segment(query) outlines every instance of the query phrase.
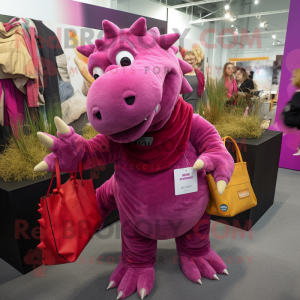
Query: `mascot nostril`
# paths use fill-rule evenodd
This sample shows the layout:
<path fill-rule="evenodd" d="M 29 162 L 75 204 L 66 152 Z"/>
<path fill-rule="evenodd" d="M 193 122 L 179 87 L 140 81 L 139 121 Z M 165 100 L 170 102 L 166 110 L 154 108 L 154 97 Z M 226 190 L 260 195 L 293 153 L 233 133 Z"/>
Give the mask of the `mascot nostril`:
<path fill-rule="evenodd" d="M 100 121 L 102 117 L 101 118 L 101 114 L 99 110 L 96 114 L 96 116 Z"/>
<path fill-rule="evenodd" d="M 135 100 L 135 96 L 129 96 L 131 97 L 126 97 L 125 100 L 128 105 L 132 105 L 133 104 Z"/>

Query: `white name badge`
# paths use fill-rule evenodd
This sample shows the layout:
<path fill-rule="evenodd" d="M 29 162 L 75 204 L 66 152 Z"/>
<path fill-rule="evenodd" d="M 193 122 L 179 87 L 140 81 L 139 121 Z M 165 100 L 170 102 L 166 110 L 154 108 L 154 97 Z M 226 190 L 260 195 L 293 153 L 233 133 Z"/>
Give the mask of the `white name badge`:
<path fill-rule="evenodd" d="M 186 167 L 188 168 L 176 169 L 174 171 L 175 191 L 175 195 L 179 195 L 196 192 L 198 191 L 197 170 L 196 170 L 191 167 Z"/>

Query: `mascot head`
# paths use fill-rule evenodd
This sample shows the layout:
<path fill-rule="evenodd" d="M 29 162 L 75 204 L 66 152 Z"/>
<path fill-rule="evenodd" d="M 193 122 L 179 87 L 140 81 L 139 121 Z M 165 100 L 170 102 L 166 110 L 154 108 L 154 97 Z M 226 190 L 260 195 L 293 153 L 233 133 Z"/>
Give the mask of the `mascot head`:
<path fill-rule="evenodd" d="M 88 69 L 91 75 L 96 79 L 89 91 L 87 98 L 87 112 L 89 120 L 95 130 L 107 136 L 114 141 L 120 143 L 126 143 L 134 141 L 141 137 L 147 131 L 154 131 L 162 128 L 169 118 L 176 103 L 180 93 L 187 93 L 193 91 L 183 75 L 191 71 L 192 67 L 175 56 L 179 49 L 173 45 L 179 38 L 179 34 L 175 33 L 161 35 L 156 27 L 147 31 L 146 18 L 139 18 L 129 29 L 122 29 L 105 19 L 102 24 L 104 32 L 103 38 L 95 41 L 95 45 L 89 45 L 76 47 L 79 52 L 88 58 Z"/>

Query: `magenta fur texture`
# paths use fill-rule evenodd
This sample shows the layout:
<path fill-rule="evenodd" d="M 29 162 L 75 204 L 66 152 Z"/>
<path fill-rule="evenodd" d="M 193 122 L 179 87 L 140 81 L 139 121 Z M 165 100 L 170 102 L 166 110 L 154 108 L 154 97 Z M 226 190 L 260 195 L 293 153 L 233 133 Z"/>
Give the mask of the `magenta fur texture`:
<path fill-rule="evenodd" d="M 96 79 L 89 91 L 87 99 L 87 111 L 89 120 L 94 129 L 101 133 L 91 140 L 86 140 L 75 133 L 72 127 L 68 134 L 60 134 L 58 139 L 54 138 L 53 153 L 44 158 L 48 165 L 48 171 L 54 171 L 54 159 L 58 156 L 61 172 L 76 171 L 81 160 L 85 169 L 115 162 L 115 173 L 112 178 L 96 190 L 98 206 L 104 220 L 112 211 L 118 207 L 122 229 L 122 252 L 121 261 L 109 279 L 113 288 L 117 288 L 118 293 L 122 292 L 121 299 L 126 298 L 137 290 L 141 297 L 141 290 L 145 289 L 147 296 L 151 291 L 155 283 L 155 268 L 157 240 L 175 238 L 180 267 L 187 278 L 195 282 L 204 277 L 212 279 L 216 273 L 223 273 L 226 266 L 222 260 L 210 247 L 209 235 L 210 227 L 210 216 L 205 212 L 209 198 L 209 191 L 206 179 L 206 172 L 211 173 L 216 182 L 222 180 L 229 183 L 234 167 L 233 159 L 224 146 L 216 129 L 208 122 L 198 115 L 194 114 L 192 120 L 192 126 L 185 154 L 169 169 L 152 174 L 145 173 L 138 170 L 125 159 L 118 144 L 132 142 L 149 132 L 162 130 L 171 115 L 180 93 L 191 92 L 191 87 L 182 75 L 191 71 L 192 67 L 176 56 L 178 49 L 173 44 L 179 37 L 177 33 L 161 35 L 156 27 L 147 31 L 145 18 L 140 18 L 128 29 L 121 29 L 107 20 L 103 21 L 104 37 L 93 45 L 79 46 L 78 51 L 89 58 L 88 67 L 89 71 Z M 197 171 L 198 192 L 175 196 L 174 170 L 194 165 L 198 158 L 204 161 L 204 169 Z"/>

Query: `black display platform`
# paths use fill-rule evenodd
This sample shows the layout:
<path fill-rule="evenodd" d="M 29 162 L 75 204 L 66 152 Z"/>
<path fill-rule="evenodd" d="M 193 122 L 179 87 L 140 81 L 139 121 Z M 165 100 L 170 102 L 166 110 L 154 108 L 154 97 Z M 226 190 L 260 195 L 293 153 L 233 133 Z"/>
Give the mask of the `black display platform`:
<path fill-rule="evenodd" d="M 24 274 L 33 270 L 38 264 L 37 259 L 41 260 L 41 251 L 36 247 L 39 243 L 39 224 L 37 220 L 41 217 L 38 211 L 38 203 L 40 203 L 40 198 L 46 194 L 49 186 L 52 173 L 48 173 L 45 178 L 41 178 L 36 180 L 29 180 L 18 182 L 6 182 L 0 179 L 0 257 L 19 271 Z M 110 165 L 98 167 L 90 170 L 83 171 L 83 179 L 93 178 L 94 187 L 97 188 L 110 178 L 114 172 L 114 164 L 108 164 Z M 119 219 L 119 215 L 116 209 L 106 219 L 104 227 L 108 226 Z M 61 182 L 65 183 L 68 179 L 70 175 L 67 173 L 61 173 Z M 55 188 L 56 182 L 53 182 L 53 188 Z"/>
<path fill-rule="evenodd" d="M 257 198 L 257 206 L 251 209 L 229 218 L 227 217 L 211 216 L 211 219 L 226 224 L 249 231 L 254 225 L 273 204 L 274 200 L 277 178 L 280 155 L 282 139 L 282 132 L 266 130 L 259 139 L 238 139 L 237 142 L 241 152 L 244 161 L 247 162 L 247 166 L 249 175 L 254 192 Z M 231 155 L 236 159 L 236 154 L 234 146 L 232 142 L 228 140 L 226 146 Z"/>

